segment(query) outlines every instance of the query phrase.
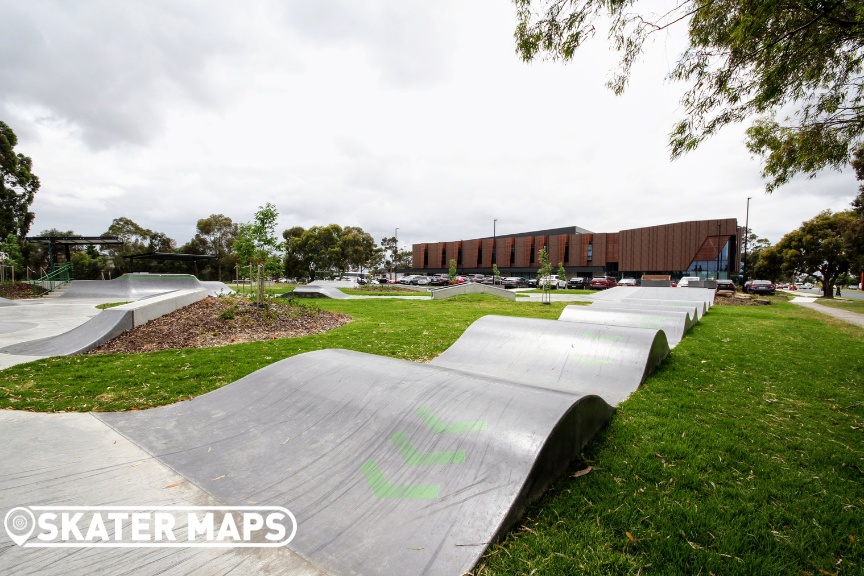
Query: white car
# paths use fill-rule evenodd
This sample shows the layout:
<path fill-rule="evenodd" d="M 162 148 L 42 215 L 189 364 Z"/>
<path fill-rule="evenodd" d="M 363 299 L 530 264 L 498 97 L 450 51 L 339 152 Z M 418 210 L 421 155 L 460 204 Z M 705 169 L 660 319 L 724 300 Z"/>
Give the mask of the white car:
<path fill-rule="evenodd" d="M 625 286 L 636 287 L 637 283 L 635 279 L 633 278 L 623 278 L 617 282 L 618 287 L 619 286 Z"/>
<path fill-rule="evenodd" d="M 554 289 L 558 288 L 565 289 L 567 284 L 567 280 L 561 280 L 556 276 L 549 276 L 538 279 L 538 287 L 541 288 L 548 285 L 549 289 Z"/>
<path fill-rule="evenodd" d="M 701 278 L 697 277 L 682 277 L 677 284 L 677 287 L 688 287 L 690 282 L 693 281 L 697 281 L 695 282 L 701 281 Z"/>

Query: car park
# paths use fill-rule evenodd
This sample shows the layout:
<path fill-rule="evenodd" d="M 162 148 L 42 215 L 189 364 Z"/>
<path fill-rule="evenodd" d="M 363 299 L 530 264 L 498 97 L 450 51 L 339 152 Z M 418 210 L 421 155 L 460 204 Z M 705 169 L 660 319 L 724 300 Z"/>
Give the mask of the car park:
<path fill-rule="evenodd" d="M 590 283 L 590 289 L 606 289 L 617 286 L 617 282 L 614 277 L 605 276 L 601 277 L 593 278 Z"/>
<path fill-rule="evenodd" d="M 588 287 L 588 280 L 583 277 L 574 277 L 567 280 L 566 288 L 571 289 L 584 289 Z"/>
<path fill-rule="evenodd" d="M 774 295 L 776 291 L 776 287 L 772 282 L 765 280 L 754 280 L 749 283 L 747 290 L 747 292 L 751 294 L 765 294 Z"/>

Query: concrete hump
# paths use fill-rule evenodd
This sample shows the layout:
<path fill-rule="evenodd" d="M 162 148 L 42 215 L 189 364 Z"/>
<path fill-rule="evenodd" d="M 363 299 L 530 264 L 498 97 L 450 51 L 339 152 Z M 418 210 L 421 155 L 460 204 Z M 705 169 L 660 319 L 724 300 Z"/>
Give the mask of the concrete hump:
<path fill-rule="evenodd" d="M 665 333 L 658 329 L 640 328 L 490 315 L 476 320 L 450 348 L 429 364 L 455 369 L 468 369 L 474 373 L 546 389 L 569 392 L 581 395 L 598 395 L 614 406 L 626 399 L 670 352 Z"/>
<path fill-rule="evenodd" d="M 79 354 L 90 350 L 118 336 L 124 332 L 134 327 L 134 314 L 132 310 L 122 310 L 113 308 L 104 310 L 86 322 L 69 331 L 59 335 L 41 339 L 29 341 L 5 347 L 0 352 L 14 355 L 29 356 L 61 356 Z"/>
<path fill-rule="evenodd" d="M 580 322 L 590 324 L 602 324 L 614 326 L 627 326 L 641 328 L 661 329 L 665 334 L 670 348 L 677 345 L 691 326 L 689 314 L 686 312 L 637 309 L 597 309 L 592 306 L 576 305 L 567 305 L 558 320 L 572 322 Z"/>
<path fill-rule="evenodd" d="M 20 304 L 19 303 L 13 300 L 8 299 L 1 297 L 0 298 L 0 307 L 12 306 L 16 306 Z"/>
<path fill-rule="evenodd" d="M 481 284 L 479 283 L 469 282 L 452 286 L 436 289 L 431 292 L 432 299 L 443 299 L 466 294 L 487 294 L 504 298 L 511 300 L 516 300 L 516 293 L 503 288 Z"/>
<path fill-rule="evenodd" d="M 641 304 L 670 306 L 693 305 L 698 306 L 698 314 L 700 318 L 709 309 L 714 297 L 714 291 L 701 288 L 640 288 L 617 287 L 594 294 L 591 298 L 595 302 L 637 302 Z"/>
<path fill-rule="evenodd" d="M 471 570 L 491 542 L 501 535 L 523 514 L 526 507 L 560 476 L 612 414 L 612 408 L 599 397 L 525 386 L 503 379 L 356 352 L 330 349 L 303 354 L 277 362 L 225 387 L 189 401 L 145 411 L 94 415 L 225 504 L 242 505 L 251 502 L 288 507 L 298 520 L 298 531 L 289 548 L 335 574 L 393 575 L 458 574 Z"/>
<path fill-rule="evenodd" d="M 685 315 L 687 327 L 685 331 L 691 329 L 699 321 L 702 308 L 698 303 L 694 303 L 677 305 L 667 305 L 659 301 L 635 299 L 621 302 L 607 301 L 594 302 L 587 308 L 598 310 L 620 310 L 636 312 L 640 312 L 648 314 L 664 312 L 680 313 Z"/>
<path fill-rule="evenodd" d="M 295 288 L 292 293 L 285 295 L 289 297 L 291 296 L 303 298 L 320 298 L 343 299 L 348 299 L 349 297 L 337 287 L 323 283 L 314 282 L 306 285 L 300 285 Z"/>

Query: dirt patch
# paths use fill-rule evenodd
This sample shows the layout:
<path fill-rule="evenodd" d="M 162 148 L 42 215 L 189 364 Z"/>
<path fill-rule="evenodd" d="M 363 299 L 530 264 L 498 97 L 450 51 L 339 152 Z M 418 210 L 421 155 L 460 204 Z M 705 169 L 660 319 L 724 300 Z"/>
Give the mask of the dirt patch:
<path fill-rule="evenodd" d="M 150 352 L 160 350 L 215 347 L 224 345 L 273 339 L 296 337 L 325 332 L 339 327 L 351 321 L 348 315 L 323 311 L 312 306 L 300 305 L 287 300 L 272 300 L 262 309 L 242 296 L 210 297 L 142 325 L 89 352 L 89 354 Z"/>
<path fill-rule="evenodd" d="M 760 306 L 769 305 L 772 303 L 770 299 L 766 297 L 765 298 L 755 297 L 751 295 L 721 290 L 716 293 L 714 301 L 714 305 L 741 306 Z"/>
<path fill-rule="evenodd" d="M 0 297 L 8 299 L 33 299 L 33 288 L 30 284 L 22 282 L 9 282 L 0 284 Z M 41 288 L 36 289 L 41 291 Z"/>

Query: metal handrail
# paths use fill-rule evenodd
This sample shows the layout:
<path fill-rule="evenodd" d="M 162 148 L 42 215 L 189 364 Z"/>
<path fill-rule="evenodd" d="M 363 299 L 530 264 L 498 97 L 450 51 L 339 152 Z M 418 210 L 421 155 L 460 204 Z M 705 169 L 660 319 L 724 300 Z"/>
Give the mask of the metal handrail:
<path fill-rule="evenodd" d="M 51 292 L 63 285 L 69 283 L 73 278 L 73 271 L 71 263 L 67 263 L 54 269 L 54 270 L 38 279 L 29 281 L 33 288 L 33 296 L 43 295 Z M 37 292 L 37 288 L 42 290 Z"/>

